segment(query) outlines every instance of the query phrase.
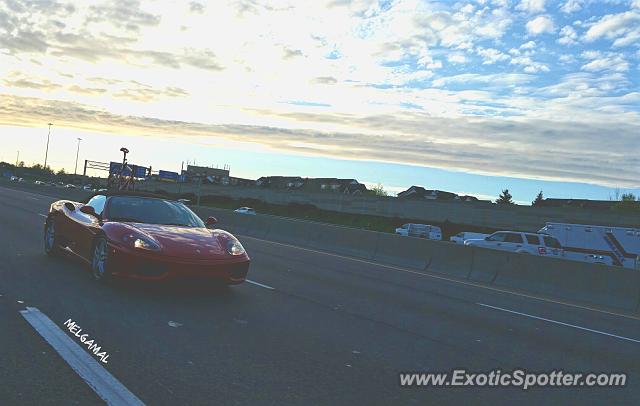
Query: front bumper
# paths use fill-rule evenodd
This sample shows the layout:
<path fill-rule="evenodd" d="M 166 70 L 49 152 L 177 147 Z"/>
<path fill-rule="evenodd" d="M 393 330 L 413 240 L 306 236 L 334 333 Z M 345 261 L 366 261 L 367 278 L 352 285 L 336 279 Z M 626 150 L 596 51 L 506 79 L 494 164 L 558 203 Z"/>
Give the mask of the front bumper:
<path fill-rule="evenodd" d="M 142 280 L 159 281 L 176 279 L 195 280 L 217 280 L 229 284 L 239 284 L 245 281 L 249 269 L 250 259 L 246 254 L 238 257 L 231 257 L 227 259 L 213 260 L 198 260 L 179 258 L 165 257 L 152 252 L 143 252 L 109 244 L 108 263 L 113 276 Z"/>

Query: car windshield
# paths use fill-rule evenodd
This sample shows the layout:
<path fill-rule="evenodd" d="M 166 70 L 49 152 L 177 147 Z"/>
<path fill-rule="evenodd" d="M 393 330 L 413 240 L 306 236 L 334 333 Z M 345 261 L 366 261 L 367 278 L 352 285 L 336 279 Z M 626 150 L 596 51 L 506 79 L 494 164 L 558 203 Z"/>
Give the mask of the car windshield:
<path fill-rule="evenodd" d="M 108 219 L 112 221 L 120 221 L 183 226 L 196 227 L 205 227 L 203 221 L 181 202 L 171 201 L 154 198 L 150 198 L 129 196 L 115 196 L 110 199 L 108 206 Z"/>

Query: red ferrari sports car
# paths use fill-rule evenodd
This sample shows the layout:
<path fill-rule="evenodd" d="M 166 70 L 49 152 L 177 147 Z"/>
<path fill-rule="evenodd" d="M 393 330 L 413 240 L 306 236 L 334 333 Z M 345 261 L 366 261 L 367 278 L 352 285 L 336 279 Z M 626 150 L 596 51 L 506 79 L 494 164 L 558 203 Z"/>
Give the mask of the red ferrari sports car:
<path fill-rule="evenodd" d="M 173 278 L 216 279 L 228 284 L 239 284 L 245 280 L 249 267 L 250 259 L 242 245 L 233 235 L 223 230 L 211 228 L 218 221 L 210 216 L 205 223 L 182 202 L 146 194 L 121 192 L 96 194 L 84 203 L 65 200 L 57 201 L 51 205 L 44 227 L 44 242 L 45 252 L 50 255 L 65 251 L 73 254 L 88 264 L 95 280 L 106 281 L 117 276 L 149 280 L 161 280 Z"/>

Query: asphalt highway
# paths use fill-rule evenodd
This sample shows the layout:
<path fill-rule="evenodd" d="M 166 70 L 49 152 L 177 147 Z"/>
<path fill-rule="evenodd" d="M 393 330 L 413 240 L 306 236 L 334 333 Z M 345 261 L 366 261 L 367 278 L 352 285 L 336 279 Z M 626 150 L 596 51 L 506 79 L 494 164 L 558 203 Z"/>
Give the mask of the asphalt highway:
<path fill-rule="evenodd" d="M 100 398 L 19 313 L 27 307 L 36 307 L 59 327 L 69 318 L 76 322 L 110 354 L 105 369 L 147 405 L 245 405 L 460 404 L 566 403 L 575 404 L 636 404 L 640 396 L 640 319 L 469 285 L 418 272 L 238 235 L 253 260 L 248 283 L 228 288 L 119 282 L 104 287 L 95 283 L 82 265 L 71 257 L 51 258 L 44 255 L 42 244 L 43 218 L 55 197 L 13 188 L 0 187 L 0 396 L 0 404 L 104 404 Z M 476 372 L 521 368 L 533 372 L 627 372 L 627 385 L 623 388 L 535 388 L 525 391 L 518 388 L 406 388 L 399 386 L 399 372 L 445 372 L 457 367 Z"/>

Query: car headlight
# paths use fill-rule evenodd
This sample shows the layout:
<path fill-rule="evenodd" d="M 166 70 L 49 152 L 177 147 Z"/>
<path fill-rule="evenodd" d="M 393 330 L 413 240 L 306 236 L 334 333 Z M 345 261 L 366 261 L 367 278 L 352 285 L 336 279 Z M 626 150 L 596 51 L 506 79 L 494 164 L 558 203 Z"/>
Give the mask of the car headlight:
<path fill-rule="evenodd" d="M 241 255 L 245 253 L 245 249 L 244 248 L 240 242 L 236 240 L 228 240 L 227 243 L 227 249 L 228 253 L 234 256 L 236 256 Z"/>
<path fill-rule="evenodd" d="M 129 234 L 123 238 L 124 242 L 128 243 L 132 247 L 138 249 L 157 251 L 161 249 L 158 243 L 150 239 L 140 235 Z"/>

